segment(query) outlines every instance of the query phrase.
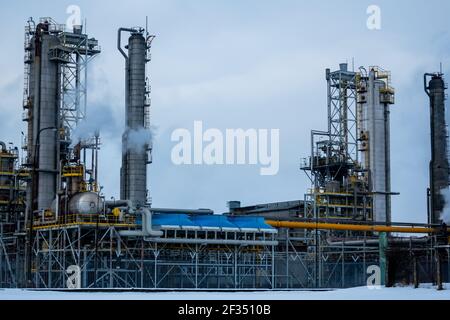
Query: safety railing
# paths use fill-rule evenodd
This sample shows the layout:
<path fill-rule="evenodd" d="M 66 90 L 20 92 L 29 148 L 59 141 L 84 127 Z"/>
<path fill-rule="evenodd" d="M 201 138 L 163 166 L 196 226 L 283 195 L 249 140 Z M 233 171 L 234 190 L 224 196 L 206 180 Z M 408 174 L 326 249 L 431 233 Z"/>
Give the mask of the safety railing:
<path fill-rule="evenodd" d="M 83 170 L 84 170 L 83 166 L 65 166 L 63 169 L 62 175 L 65 177 L 82 177 L 83 175 Z"/>
<path fill-rule="evenodd" d="M 54 219 L 54 215 L 51 211 L 47 213 L 40 219 L 36 219 L 34 225 L 34 229 L 52 228 L 57 227 L 62 227 L 74 225 L 84 225 L 99 226 L 103 227 L 108 226 L 115 226 L 132 227 L 136 225 L 136 218 L 133 216 L 122 216 L 122 217 L 113 215 L 93 214 L 64 214 L 58 217 L 58 219 Z"/>

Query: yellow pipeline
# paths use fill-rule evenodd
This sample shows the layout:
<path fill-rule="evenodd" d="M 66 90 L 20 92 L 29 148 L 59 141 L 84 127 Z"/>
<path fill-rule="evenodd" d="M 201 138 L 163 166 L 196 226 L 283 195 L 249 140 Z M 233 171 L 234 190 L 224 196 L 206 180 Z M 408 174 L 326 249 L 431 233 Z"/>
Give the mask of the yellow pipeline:
<path fill-rule="evenodd" d="M 420 227 L 408 227 L 390 226 L 368 225 L 342 224 L 323 223 L 307 222 L 281 221 L 267 220 L 266 219 L 266 223 L 274 227 L 279 228 L 304 229 L 313 229 L 336 230 L 351 231 L 384 232 L 407 233 L 411 233 L 426 234 L 436 232 L 438 232 L 438 230 L 432 228 Z"/>

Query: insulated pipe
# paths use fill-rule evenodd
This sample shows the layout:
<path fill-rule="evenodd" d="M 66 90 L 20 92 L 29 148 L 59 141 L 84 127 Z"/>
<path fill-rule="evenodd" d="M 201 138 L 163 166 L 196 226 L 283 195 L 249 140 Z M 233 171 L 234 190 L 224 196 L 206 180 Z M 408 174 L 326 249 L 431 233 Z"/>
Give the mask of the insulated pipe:
<path fill-rule="evenodd" d="M 204 239 L 187 239 L 165 238 L 147 238 L 149 239 L 144 238 L 144 240 L 151 242 L 160 243 L 168 243 L 191 244 L 215 244 L 238 245 L 254 245 L 263 246 L 265 245 L 274 246 L 278 245 L 278 241 L 272 240 L 263 241 L 257 240 L 254 241 L 250 240 L 231 240 L 209 239 L 210 240 Z"/>
<path fill-rule="evenodd" d="M 129 28 L 119 28 L 118 30 L 118 34 L 117 43 L 118 49 L 122 55 L 123 55 L 126 60 L 128 60 L 128 57 L 122 48 L 121 43 L 121 33 L 124 32 L 136 32 L 136 30 Z"/>
<path fill-rule="evenodd" d="M 361 246 L 365 244 L 366 245 L 379 245 L 379 239 L 359 240 L 342 241 L 334 242 L 327 239 L 327 244 L 331 246 Z M 426 238 L 412 238 L 414 239 L 406 238 L 392 238 L 394 239 L 389 239 L 389 243 L 411 243 L 409 242 L 416 243 L 425 243 L 429 240 Z"/>
<path fill-rule="evenodd" d="M 329 246 L 353 246 L 372 245 L 377 245 L 379 244 L 379 240 L 377 239 L 370 239 L 365 241 L 363 240 L 359 240 L 341 241 L 337 241 L 335 242 L 328 239 L 326 240 Z"/>
<path fill-rule="evenodd" d="M 147 208 L 141 208 L 140 210 L 142 214 L 142 229 L 140 230 L 123 230 L 118 232 L 122 236 L 128 237 L 133 236 L 140 237 L 144 237 L 144 240 L 150 239 L 153 237 L 159 237 L 163 235 L 163 231 L 154 230 L 152 224 L 152 215 L 151 211 Z"/>
<path fill-rule="evenodd" d="M 437 74 L 429 73 L 425 73 L 424 76 L 424 90 L 426 94 L 430 97 L 431 96 L 428 86 L 427 82 L 427 78 L 430 77 L 434 76 Z"/>
<path fill-rule="evenodd" d="M 145 207 L 141 209 L 142 213 L 142 228 L 145 236 L 155 237 L 159 237 L 163 235 L 162 231 L 155 230 L 153 229 L 152 220 L 152 213 L 149 209 Z"/>
<path fill-rule="evenodd" d="M 0 145 L 2 149 L 3 152 L 6 152 L 7 151 L 6 144 L 2 141 L 0 141 Z"/>
<path fill-rule="evenodd" d="M 128 209 L 130 209 L 134 206 L 132 206 L 132 202 L 129 200 L 116 200 L 114 201 L 105 201 L 105 203 L 106 207 L 110 208 L 121 207 L 128 207 Z"/>
<path fill-rule="evenodd" d="M 407 233 L 421 233 L 423 234 L 436 233 L 441 231 L 438 229 L 423 227 L 399 227 L 391 226 L 369 225 L 340 224 L 323 223 L 305 222 L 283 221 L 266 220 L 266 223 L 273 227 L 280 228 L 303 229 L 319 229 L 332 230 L 355 231 L 380 232 Z"/>

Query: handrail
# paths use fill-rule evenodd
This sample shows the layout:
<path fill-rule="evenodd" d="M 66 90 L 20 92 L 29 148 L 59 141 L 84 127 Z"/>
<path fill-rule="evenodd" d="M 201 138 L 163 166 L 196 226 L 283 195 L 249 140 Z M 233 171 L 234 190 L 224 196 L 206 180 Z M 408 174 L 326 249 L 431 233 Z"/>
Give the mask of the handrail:
<path fill-rule="evenodd" d="M 113 215 L 101 215 L 99 216 L 95 214 L 66 214 L 60 216 L 57 220 L 51 219 L 47 221 L 38 221 L 34 224 L 33 229 L 39 229 L 46 228 L 50 226 L 57 227 L 57 226 L 74 225 L 80 224 L 81 225 L 94 225 L 98 223 L 101 225 L 131 226 L 136 226 L 136 220 L 133 216 L 121 218 Z"/>

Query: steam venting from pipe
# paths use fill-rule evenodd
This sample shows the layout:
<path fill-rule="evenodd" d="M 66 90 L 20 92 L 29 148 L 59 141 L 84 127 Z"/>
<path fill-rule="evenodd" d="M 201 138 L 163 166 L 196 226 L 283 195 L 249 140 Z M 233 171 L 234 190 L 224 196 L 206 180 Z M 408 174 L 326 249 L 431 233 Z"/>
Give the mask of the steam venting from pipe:
<path fill-rule="evenodd" d="M 69 146 L 73 147 L 78 144 L 78 143 L 88 139 L 96 135 L 101 131 L 102 127 L 102 125 L 100 121 L 98 122 L 94 120 L 84 120 L 78 124 L 76 128 L 72 131 L 71 136 L 71 145 Z M 95 118 L 91 118 L 89 119 L 93 119 Z"/>
<path fill-rule="evenodd" d="M 100 134 L 104 137 L 111 137 L 115 138 L 120 137 L 121 126 L 119 125 L 118 121 L 115 117 L 112 107 L 107 105 L 95 105 L 95 114 L 102 114 L 99 116 L 89 115 L 77 124 L 75 128 L 71 132 L 71 147 L 73 147 L 80 142 L 85 141 Z"/>

